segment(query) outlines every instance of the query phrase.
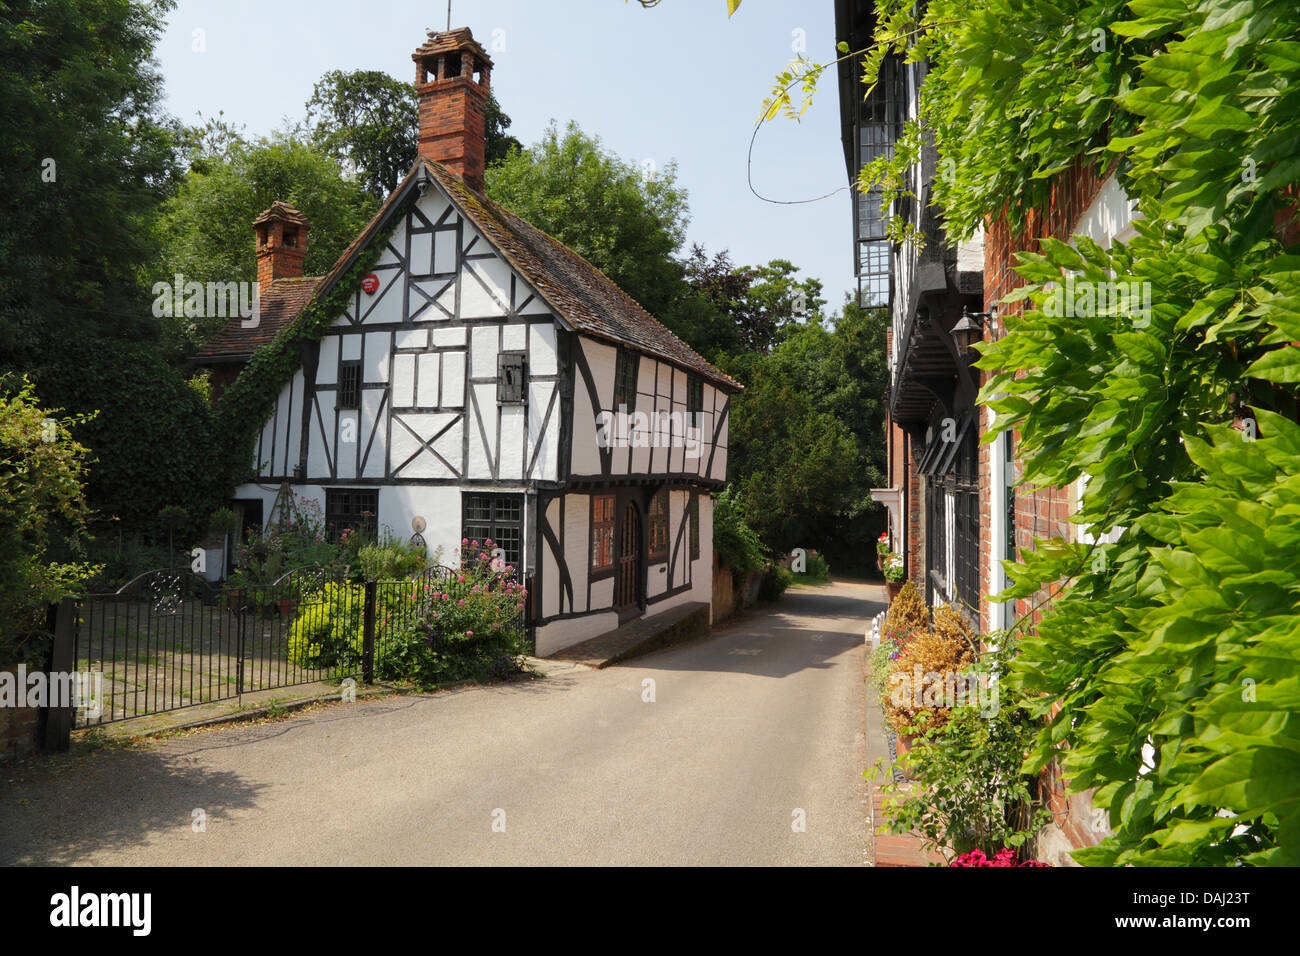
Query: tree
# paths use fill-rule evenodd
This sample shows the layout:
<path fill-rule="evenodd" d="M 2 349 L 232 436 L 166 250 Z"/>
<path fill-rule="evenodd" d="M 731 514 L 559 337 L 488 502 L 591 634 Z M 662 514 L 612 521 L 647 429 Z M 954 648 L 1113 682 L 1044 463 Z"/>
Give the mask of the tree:
<path fill-rule="evenodd" d="M 815 407 L 810 397 L 764 364 L 757 365 L 745 382 L 745 392 L 733 398 L 728 465 L 745 520 L 759 535 L 765 546 L 780 552 L 797 547 L 824 550 L 838 537 L 837 524 L 852 513 L 855 501 L 854 478 L 860 467 L 856 447 L 846 427 L 832 415 Z"/>
<path fill-rule="evenodd" d="M 381 71 L 333 71 L 327 72 L 315 85 L 307 105 L 306 124 L 311 142 L 318 150 L 355 170 L 362 185 L 374 198 L 382 200 L 410 169 L 417 155 L 418 99 L 413 84 L 398 80 Z M 504 159 L 512 148 L 520 148 L 519 142 L 505 132 L 512 123 L 497 101 L 494 91 L 490 91 L 485 113 L 486 162 L 489 166 Z"/>
<path fill-rule="evenodd" d="M 312 144 L 322 153 L 332 158 L 342 166 L 354 168 L 361 184 L 375 199 L 382 200 L 411 168 L 417 152 L 418 110 L 413 84 L 398 81 L 382 71 L 333 71 L 326 73 L 314 86 L 312 96 L 306 106 Z"/>
<path fill-rule="evenodd" d="M 252 220 L 278 199 L 300 209 L 310 222 L 304 275 L 324 275 L 373 214 L 379 203 L 357 183 L 347 180 L 334 160 L 305 143 L 282 135 L 249 143 L 237 136 L 221 138 L 218 151 L 192 153 L 191 166 L 175 196 L 166 202 L 156 222 L 160 253 L 147 279 L 172 283 L 177 273 L 187 281 L 209 282 L 256 281 Z M 166 318 L 168 354 L 188 355 L 225 325 L 228 318 Z"/>
<path fill-rule="evenodd" d="M 52 339 L 75 338 L 87 344 L 98 337 L 148 338 L 157 332 L 146 294 L 137 281 L 138 269 L 151 257 L 151 218 L 179 179 L 177 125 L 161 113 L 162 81 L 151 58 L 170 2 L 146 4 L 124 0 L 72 0 L 62 3 L 15 0 L 0 7 L 0 123 L 4 129 L 4 149 L 0 151 L 0 192 L 5 196 L 5 213 L 0 222 L 0 370 L 37 371 L 45 362 L 44 349 Z"/>
<path fill-rule="evenodd" d="M 585 134 L 571 121 L 562 136 L 552 123 L 539 143 L 528 149 L 515 151 L 487 172 L 487 194 L 523 218 L 571 247 L 593 264 L 655 316 L 665 313 L 682 292 L 684 267 L 672 257 L 684 240 L 687 217 L 686 192 L 676 184 L 676 165 L 671 163 L 650 176 L 601 147 L 600 139 Z"/>

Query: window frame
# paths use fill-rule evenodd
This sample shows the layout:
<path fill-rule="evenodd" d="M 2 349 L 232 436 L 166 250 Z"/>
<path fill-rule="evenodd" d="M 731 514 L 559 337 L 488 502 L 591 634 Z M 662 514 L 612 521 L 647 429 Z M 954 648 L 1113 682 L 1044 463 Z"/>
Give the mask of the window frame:
<path fill-rule="evenodd" d="M 660 560 L 666 560 L 668 555 L 670 499 L 668 489 L 662 489 L 652 495 L 647 511 L 647 545 L 648 563 L 654 563 Z M 658 502 L 662 502 L 662 511 L 657 514 L 655 509 Z M 656 539 L 660 540 L 660 546 L 656 550 Z"/>
<path fill-rule="evenodd" d="M 691 493 L 688 505 L 688 519 L 690 523 L 689 535 L 690 541 L 690 560 L 699 560 L 701 552 L 700 545 L 699 510 L 700 497 L 698 493 Z"/>
<path fill-rule="evenodd" d="M 363 377 L 361 360 L 344 360 L 340 362 L 336 399 L 336 408 L 343 410 L 359 410 L 361 405 L 361 397 Z"/>
<path fill-rule="evenodd" d="M 595 494 L 591 496 L 590 529 L 589 570 L 594 575 L 613 573 L 615 566 L 616 519 L 618 499 L 615 494 Z M 597 561 L 601 544 L 608 545 L 608 563 L 598 565 Z M 598 534 L 606 537 L 604 542 L 599 541 Z"/>
<path fill-rule="evenodd" d="M 628 413 L 635 412 L 640 361 L 638 354 L 621 348 L 616 354 L 613 400 L 613 408 L 616 412 L 625 407 Z"/>
<path fill-rule="evenodd" d="M 526 505 L 525 496 L 519 493 L 487 492 L 475 490 L 462 492 L 460 528 L 462 539 L 482 541 L 490 538 L 496 546 L 506 550 L 505 562 L 516 569 L 516 573 L 522 577 L 525 545 Z M 475 499 L 482 499 L 488 502 L 488 517 L 484 518 L 470 517 L 471 502 Z M 504 547 L 506 542 L 501 535 L 502 530 L 517 532 L 517 549 L 512 556 L 511 550 Z M 505 505 L 517 506 L 517 513 L 513 516 L 502 516 L 502 510 Z M 486 527 L 487 534 L 471 533 L 471 530 Z"/>
<path fill-rule="evenodd" d="M 527 395 L 527 353 L 521 349 L 498 352 L 497 383 L 497 401 L 501 404 L 525 404 Z M 506 384 L 507 370 L 512 366 L 518 370 L 519 380 L 512 388 Z"/>
<path fill-rule="evenodd" d="M 378 519 L 379 488 L 330 488 L 325 488 L 324 518 L 326 525 L 326 535 L 335 544 L 344 531 L 349 529 L 360 532 L 366 540 L 372 542 L 377 540 L 379 524 Z M 348 519 L 357 517 L 370 519 L 357 523 L 348 523 Z M 357 496 L 368 496 L 364 502 L 353 502 Z M 340 497 L 347 501 L 346 507 L 341 507 Z M 365 505 L 371 505 L 371 510 L 367 511 Z"/>
<path fill-rule="evenodd" d="M 687 381 L 687 420 L 690 427 L 699 429 L 702 424 L 703 402 L 703 379 L 696 375 L 690 375 Z"/>

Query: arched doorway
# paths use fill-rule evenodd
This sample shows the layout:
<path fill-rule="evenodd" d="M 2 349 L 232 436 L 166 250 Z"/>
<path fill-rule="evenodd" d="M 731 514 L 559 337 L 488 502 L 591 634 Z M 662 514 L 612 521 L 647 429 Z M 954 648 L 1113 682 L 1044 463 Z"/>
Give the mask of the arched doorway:
<path fill-rule="evenodd" d="M 625 503 L 619 535 L 616 569 L 615 608 L 623 617 L 639 609 L 641 572 L 641 525 L 639 512 L 633 500 Z"/>

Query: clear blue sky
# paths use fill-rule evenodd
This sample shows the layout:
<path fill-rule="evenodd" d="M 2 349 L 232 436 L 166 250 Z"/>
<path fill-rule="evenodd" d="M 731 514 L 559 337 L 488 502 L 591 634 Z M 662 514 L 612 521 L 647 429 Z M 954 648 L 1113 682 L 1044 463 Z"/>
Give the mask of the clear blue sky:
<path fill-rule="evenodd" d="M 835 58 L 832 4 L 777 0 L 747 0 L 729 20 L 724 0 L 664 0 L 653 9 L 618 0 L 453 0 L 452 26 L 468 26 L 494 58 L 492 85 L 512 124 L 510 133 L 527 145 L 536 141 L 550 120 L 574 120 L 616 154 L 637 163 L 678 161 L 678 180 L 689 192 L 689 241 L 700 242 L 711 252 L 726 248 L 739 265 L 786 258 L 825 284 L 829 305 L 837 310 L 846 291 L 853 288 L 850 201 L 847 191 L 810 205 L 774 205 L 755 198 L 746 186 L 746 153 L 754 122 L 775 74 L 789 62 L 800 30 L 810 58 L 823 63 Z M 424 40 L 426 28 L 445 28 L 447 0 L 353 0 L 180 0 L 158 49 L 169 111 L 188 122 L 220 112 L 251 134 L 265 134 L 302 115 L 314 82 L 328 70 L 376 69 L 409 81 L 415 77 L 411 53 Z M 816 196 L 847 184 L 839 138 L 835 73 L 826 74 L 816 100 L 799 123 L 780 118 L 760 132 L 754 155 L 754 184 L 761 194 L 785 200 Z M 202 30 L 205 52 L 195 52 L 195 30 Z"/>

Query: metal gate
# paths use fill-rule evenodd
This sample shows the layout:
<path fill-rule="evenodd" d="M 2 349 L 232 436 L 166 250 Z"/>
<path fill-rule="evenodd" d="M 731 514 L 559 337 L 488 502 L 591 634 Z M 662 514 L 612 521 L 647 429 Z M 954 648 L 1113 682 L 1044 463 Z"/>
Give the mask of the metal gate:
<path fill-rule="evenodd" d="M 76 709 L 75 726 L 84 727 L 234 698 L 242 694 L 361 674 L 362 650 L 354 636 L 363 613 L 364 586 L 335 580 L 325 568 L 298 568 L 264 587 L 216 588 L 188 570 L 158 570 L 144 573 L 114 593 L 88 595 L 76 604 L 74 670 L 98 675 L 101 682 L 96 702 Z"/>

